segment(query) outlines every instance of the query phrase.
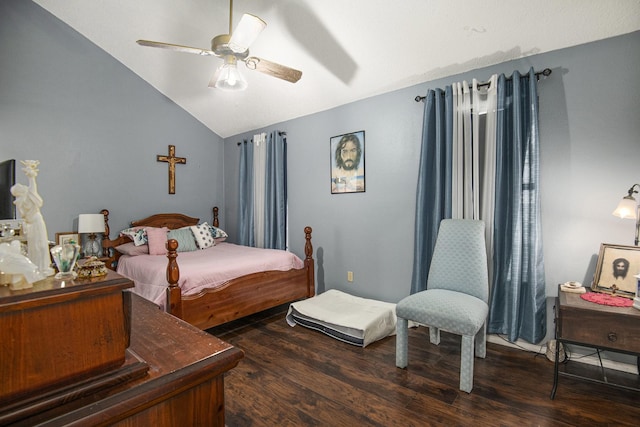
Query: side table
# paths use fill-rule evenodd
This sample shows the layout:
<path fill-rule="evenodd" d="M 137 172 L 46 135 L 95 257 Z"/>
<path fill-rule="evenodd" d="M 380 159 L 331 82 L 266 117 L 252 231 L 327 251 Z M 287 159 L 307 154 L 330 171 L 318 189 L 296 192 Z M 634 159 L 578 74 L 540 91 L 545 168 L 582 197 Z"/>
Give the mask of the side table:
<path fill-rule="evenodd" d="M 601 305 L 583 300 L 579 294 L 563 292 L 558 287 L 558 294 L 555 307 L 555 336 L 557 341 L 554 368 L 554 382 L 550 398 L 554 399 L 557 388 L 559 376 L 579 378 L 594 382 L 636 391 L 640 391 L 640 379 L 639 375 L 627 374 L 633 377 L 624 383 L 611 382 L 606 374 L 608 370 L 602 367 L 598 376 L 586 376 L 559 369 L 559 344 L 573 344 L 585 347 L 594 348 L 600 358 L 600 351 L 604 350 L 636 356 L 637 365 L 640 373 L 640 330 L 640 311 L 632 307 L 616 307 Z"/>

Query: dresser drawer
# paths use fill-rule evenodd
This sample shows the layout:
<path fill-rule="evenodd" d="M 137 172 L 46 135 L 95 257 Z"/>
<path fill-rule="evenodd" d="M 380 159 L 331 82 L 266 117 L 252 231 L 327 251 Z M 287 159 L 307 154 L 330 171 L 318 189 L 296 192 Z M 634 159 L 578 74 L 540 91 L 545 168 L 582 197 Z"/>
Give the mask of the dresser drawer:
<path fill-rule="evenodd" d="M 601 309 L 596 305 L 591 309 L 585 309 L 561 304 L 558 316 L 558 338 L 579 343 L 588 344 L 595 347 L 603 347 L 627 352 L 640 353 L 640 317 L 627 315 L 626 313 Z"/>

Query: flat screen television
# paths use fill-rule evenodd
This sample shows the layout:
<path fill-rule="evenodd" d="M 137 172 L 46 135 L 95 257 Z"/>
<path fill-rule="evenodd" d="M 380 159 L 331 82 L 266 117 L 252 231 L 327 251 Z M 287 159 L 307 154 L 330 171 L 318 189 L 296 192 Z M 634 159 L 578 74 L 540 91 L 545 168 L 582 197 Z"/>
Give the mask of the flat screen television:
<path fill-rule="evenodd" d="M 16 208 L 14 204 L 14 198 L 10 191 L 12 186 L 15 185 L 15 169 L 16 163 L 15 159 L 13 159 L 0 162 L 0 220 L 5 219 L 16 219 Z"/>

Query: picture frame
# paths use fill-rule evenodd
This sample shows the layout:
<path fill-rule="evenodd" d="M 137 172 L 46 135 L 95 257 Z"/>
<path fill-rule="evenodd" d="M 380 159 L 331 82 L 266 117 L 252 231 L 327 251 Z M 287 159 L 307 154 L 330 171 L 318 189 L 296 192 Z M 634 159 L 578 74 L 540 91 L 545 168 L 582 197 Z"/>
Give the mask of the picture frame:
<path fill-rule="evenodd" d="M 61 245 L 67 243 L 69 243 L 72 239 L 76 244 L 80 245 L 80 238 L 78 233 L 76 232 L 58 232 L 60 233 L 55 233 L 55 244 L 57 245 Z"/>
<path fill-rule="evenodd" d="M 600 249 L 594 279 L 591 287 L 593 291 L 602 292 L 624 297 L 633 298 L 636 296 L 638 279 L 635 277 L 640 271 L 640 247 L 623 245 L 609 244 L 602 243 Z"/>
<path fill-rule="evenodd" d="M 330 138 L 330 156 L 331 178 L 331 194 L 337 194 L 365 192 L 365 130 L 335 136 Z"/>

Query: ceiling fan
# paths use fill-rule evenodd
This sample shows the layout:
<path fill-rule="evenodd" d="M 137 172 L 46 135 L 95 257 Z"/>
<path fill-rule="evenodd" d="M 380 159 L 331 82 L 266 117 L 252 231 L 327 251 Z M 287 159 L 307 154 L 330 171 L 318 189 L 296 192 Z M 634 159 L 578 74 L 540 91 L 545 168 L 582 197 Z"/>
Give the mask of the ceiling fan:
<path fill-rule="evenodd" d="M 254 56 L 249 56 L 249 47 L 266 26 L 265 22 L 256 16 L 249 14 L 243 15 L 236 29 L 232 32 L 233 0 L 230 0 L 229 27 L 229 34 L 222 34 L 214 37 L 211 42 L 211 50 L 147 40 L 137 40 L 138 45 L 160 48 L 206 56 L 215 56 L 223 59 L 224 63 L 216 70 L 209 83 L 209 87 L 227 90 L 244 90 L 247 86 L 246 81 L 237 68 L 237 61 L 243 61 L 248 69 L 255 70 L 274 77 L 293 83 L 297 82 L 303 76 L 301 71 Z"/>

